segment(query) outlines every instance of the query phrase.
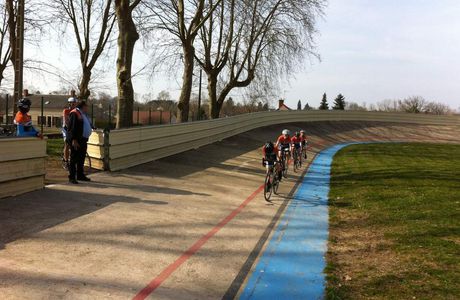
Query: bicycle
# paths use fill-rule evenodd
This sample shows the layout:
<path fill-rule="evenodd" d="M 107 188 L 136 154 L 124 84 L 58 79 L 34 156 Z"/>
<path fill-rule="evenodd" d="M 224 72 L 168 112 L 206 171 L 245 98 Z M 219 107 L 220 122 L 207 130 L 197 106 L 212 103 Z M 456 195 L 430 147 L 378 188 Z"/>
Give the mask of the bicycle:
<path fill-rule="evenodd" d="M 16 130 L 14 124 L 13 126 L 9 125 L 4 126 L 6 127 L 0 127 L 0 136 L 3 137 L 12 137 L 16 136 Z"/>
<path fill-rule="evenodd" d="M 301 148 L 296 148 L 295 146 L 293 150 L 294 164 L 294 172 L 301 169 L 302 165 L 302 155 L 300 149 Z"/>
<path fill-rule="evenodd" d="M 273 192 L 276 196 L 278 192 L 279 183 L 279 179 L 278 174 L 276 171 L 278 162 L 276 161 L 271 164 L 263 158 L 263 164 L 267 169 L 267 173 L 264 184 L 264 197 L 267 202 L 269 202 Z"/>
<path fill-rule="evenodd" d="M 302 151 L 301 156 L 302 154 L 302 159 L 307 160 L 308 156 L 307 158 L 307 145 L 305 141 L 305 144 L 302 144 Z"/>
<path fill-rule="evenodd" d="M 91 157 L 89 156 L 88 152 L 86 152 L 84 166 L 84 174 L 87 175 L 91 173 L 92 169 L 91 161 Z M 68 171 L 68 160 L 67 162 L 64 156 L 64 150 L 65 144 L 63 147 L 60 155 L 61 159 L 61 165 L 64 170 Z"/>
<path fill-rule="evenodd" d="M 281 149 L 281 164 L 283 169 L 282 174 L 284 178 L 287 178 L 288 171 L 289 165 L 290 150 L 288 147 Z"/>

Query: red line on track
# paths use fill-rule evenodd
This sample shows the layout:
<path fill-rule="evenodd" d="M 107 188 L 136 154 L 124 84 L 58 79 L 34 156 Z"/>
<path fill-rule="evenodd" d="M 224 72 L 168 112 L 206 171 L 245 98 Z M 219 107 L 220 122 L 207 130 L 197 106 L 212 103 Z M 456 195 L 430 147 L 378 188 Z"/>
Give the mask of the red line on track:
<path fill-rule="evenodd" d="M 265 187 L 262 185 L 247 198 L 239 207 L 234 210 L 227 216 L 223 219 L 213 228 L 209 232 L 203 236 L 197 241 L 177 259 L 167 267 L 155 278 L 134 297 L 133 300 L 144 300 L 158 288 L 166 279 L 184 263 L 199 250 L 201 249 L 204 244 L 242 211 L 263 189 Z"/>

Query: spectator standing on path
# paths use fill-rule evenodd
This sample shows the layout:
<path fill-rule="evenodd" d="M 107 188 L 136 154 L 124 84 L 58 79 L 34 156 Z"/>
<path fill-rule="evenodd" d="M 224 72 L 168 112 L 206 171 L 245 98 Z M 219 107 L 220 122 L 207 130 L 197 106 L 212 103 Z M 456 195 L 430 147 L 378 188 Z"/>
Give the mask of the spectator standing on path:
<path fill-rule="evenodd" d="M 69 116 L 69 125 L 67 133 L 67 141 L 71 146 L 71 150 L 69 168 L 69 182 L 73 184 L 78 184 L 78 181 L 91 181 L 84 173 L 84 165 L 87 149 L 87 143 L 92 131 L 91 123 L 87 115 L 88 107 L 85 101 L 81 101 L 71 112 Z"/>

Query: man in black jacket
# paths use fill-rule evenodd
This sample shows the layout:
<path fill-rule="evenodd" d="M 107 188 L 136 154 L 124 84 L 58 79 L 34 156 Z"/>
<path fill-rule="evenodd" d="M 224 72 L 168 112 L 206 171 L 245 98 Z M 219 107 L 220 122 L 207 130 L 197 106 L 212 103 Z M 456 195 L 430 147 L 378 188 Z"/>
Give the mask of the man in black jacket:
<path fill-rule="evenodd" d="M 69 116 L 69 123 L 66 142 L 71 146 L 71 154 L 69 166 L 69 182 L 73 184 L 78 184 L 78 181 L 90 181 L 90 179 L 85 175 L 83 170 L 87 149 L 87 143 L 92 131 L 91 124 L 86 114 L 87 114 L 88 107 L 85 101 L 81 101 L 74 110 L 72 110 Z"/>

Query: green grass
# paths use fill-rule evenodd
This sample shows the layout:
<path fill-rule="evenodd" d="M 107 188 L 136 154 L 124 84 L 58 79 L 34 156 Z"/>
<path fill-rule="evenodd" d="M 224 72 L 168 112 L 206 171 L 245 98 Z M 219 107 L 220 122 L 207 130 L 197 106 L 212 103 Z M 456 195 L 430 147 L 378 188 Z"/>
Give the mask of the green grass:
<path fill-rule="evenodd" d="M 333 162 L 330 197 L 330 235 L 327 272 L 328 283 L 327 299 L 459 299 L 460 291 L 460 145 L 417 144 L 372 144 L 354 145 L 341 150 L 336 156 Z"/>
<path fill-rule="evenodd" d="M 61 138 L 57 138 L 59 139 L 48 139 L 47 142 L 47 153 L 49 156 L 58 157 L 61 155 L 63 149 L 64 143 L 63 139 Z"/>

